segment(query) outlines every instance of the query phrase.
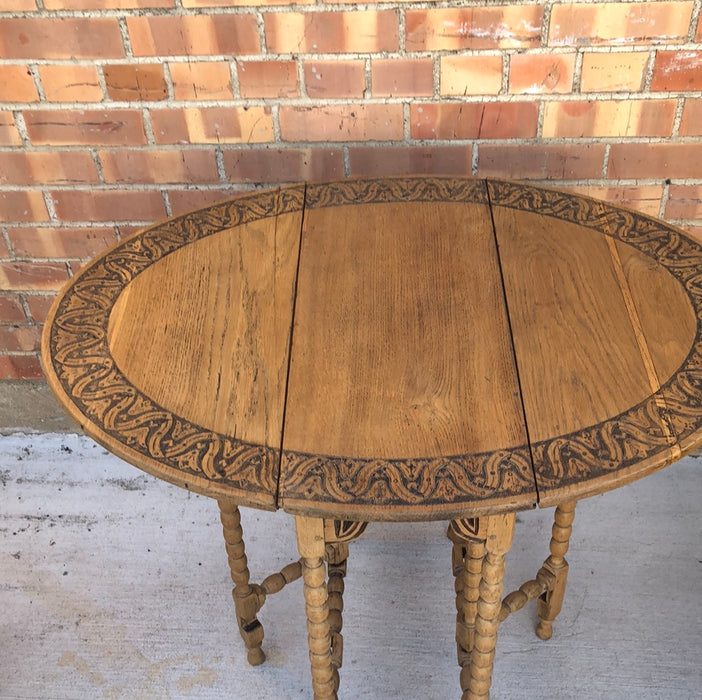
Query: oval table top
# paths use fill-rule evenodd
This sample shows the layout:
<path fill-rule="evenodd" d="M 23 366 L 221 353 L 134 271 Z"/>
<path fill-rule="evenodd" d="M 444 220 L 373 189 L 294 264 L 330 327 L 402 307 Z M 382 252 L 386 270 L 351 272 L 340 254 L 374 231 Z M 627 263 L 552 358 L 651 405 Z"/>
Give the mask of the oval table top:
<path fill-rule="evenodd" d="M 152 474 L 201 493 L 246 505 L 340 519 L 371 520 L 448 519 L 552 505 L 606 491 L 671 463 L 702 443 L 702 246 L 682 232 L 660 221 L 585 197 L 508 181 L 439 177 L 406 177 L 303 184 L 252 193 L 156 224 L 116 244 L 76 275 L 58 297 L 45 326 L 42 351 L 47 379 L 62 404 L 90 436 L 121 457 Z"/>

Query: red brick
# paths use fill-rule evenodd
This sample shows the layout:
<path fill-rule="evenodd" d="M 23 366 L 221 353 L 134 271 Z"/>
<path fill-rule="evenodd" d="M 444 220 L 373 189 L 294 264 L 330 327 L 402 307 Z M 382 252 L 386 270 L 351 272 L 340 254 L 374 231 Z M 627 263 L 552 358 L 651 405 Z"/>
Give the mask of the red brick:
<path fill-rule="evenodd" d="M 658 51 L 655 60 L 651 89 L 655 91 L 697 91 L 702 90 L 702 51 Z"/>
<path fill-rule="evenodd" d="M 193 150 L 189 149 L 167 150 L 151 150 L 147 151 L 131 149 L 99 151 L 105 182 L 112 183 L 211 183 L 217 182 L 219 178 L 213 150 Z"/>
<path fill-rule="evenodd" d="M 281 106 L 279 116 L 281 136 L 284 141 L 377 141 L 398 140 L 403 137 L 403 123 L 402 104 L 345 104 L 314 107 Z"/>
<path fill-rule="evenodd" d="M 122 223 L 118 224 L 115 224 L 114 228 L 117 230 L 120 240 L 130 236 L 135 233 L 142 230 L 143 226 L 137 224 Z M 190 190 L 189 191 L 199 192 L 202 190 Z"/>
<path fill-rule="evenodd" d="M 160 192 L 150 191 L 116 190 L 99 191 L 68 190 L 51 192 L 56 212 L 59 219 L 66 222 L 75 221 L 153 221 L 165 217 L 166 212 Z"/>
<path fill-rule="evenodd" d="M 151 109 L 151 117 L 155 141 L 162 144 L 189 143 L 260 143 L 274 140 L 273 120 L 270 107 L 223 107 L 168 109 Z"/>
<path fill-rule="evenodd" d="M 33 102 L 38 101 L 39 97 L 32 75 L 27 66 L 13 65 L 0 66 L 0 102 Z"/>
<path fill-rule="evenodd" d="M 93 9 L 97 10 L 116 9 L 171 8 L 175 6 L 174 0 L 44 0 L 43 4 L 46 9 L 53 10 L 67 9 L 68 10 L 88 10 Z"/>
<path fill-rule="evenodd" d="M 177 215 L 198 209 L 214 203 L 233 198 L 243 191 L 234 185 L 214 190 L 198 190 L 194 189 L 180 190 L 172 189 L 168 191 L 169 199 L 173 214 Z"/>
<path fill-rule="evenodd" d="M 80 183 L 98 183 L 98 175 L 95 163 L 89 153 L 74 151 L 53 152 L 19 151 L 2 154 L 2 168 L 0 168 L 0 184 L 19 185 L 34 185 Z"/>
<path fill-rule="evenodd" d="M 5 12 L 13 12 L 36 11 L 37 7 L 36 4 L 36 0 L 0 0 L 0 11 Z"/>
<path fill-rule="evenodd" d="M 44 376 L 38 356 L 28 355 L 0 355 L 0 379 L 39 379 Z"/>
<path fill-rule="evenodd" d="M 581 74 L 581 92 L 609 91 L 640 91 L 643 86 L 645 72 L 650 56 L 649 52 L 642 51 L 638 52 L 614 52 L 610 53 L 584 52 Z"/>
<path fill-rule="evenodd" d="M 503 102 L 499 103 L 453 103 L 411 104 L 410 119 L 411 138 L 452 140 L 457 139 L 477 139 L 532 138 L 536 136 L 538 116 L 538 104 L 530 102 Z"/>
<path fill-rule="evenodd" d="M 0 262 L 0 287 L 4 290 L 58 290 L 68 278 L 68 272 L 64 263 L 31 262 L 19 262 Z"/>
<path fill-rule="evenodd" d="M 627 143 L 623 144 L 612 144 L 609 158 L 608 177 L 617 179 L 640 178 L 702 178 L 702 143 Z"/>
<path fill-rule="evenodd" d="M 40 77 L 46 99 L 51 102 L 63 102 L 67 101 L 84 102 L 94 102 L 103 100 L 103 92 L 100 84 L 96 67 L 92 65 L 88 66 L 82 65 L 43 65 L 38 67 Z"/>
<path fill-rule="evenodd" d="M 432 174 L 467 175 L 471 174 L 472 147 L 460 145 L 435 147 L 419 146 L 402 146 L 384 147 L 362 146 L 349 148 L 350 176 L 382 176 L 416 174 Z"/>
<path fill-rule="evenodd" d="M 663 194 L 663 185 L 625 186 L 581 185 L 564 187 L 566 190 L 610 202 L 618 206 L 634 209 L 649 215 L 658 216 L 660 209 L 660 205 Z"/>
<path fill-rule="evenodd" d="M 27 319 L 19 294 L 2 294 L 0 297 L 0 321 L 7 323 L 25 322 Z"/>
<path fill-rule="evenodd" d="M 685 100 L 679 132 L 680 136 L 702 136 L 702 99 L 689 99 Z"/>
<path fill-rule="evenodd" d="M 166 99 L 168 95 L 168 88 L 165 81 L 163 64 L 132 64 L 128 65 L 118 64 L 109 64 L 102 67 L 109 98 L 116 101 L 157 101 Z"/>
<path fill-rule="evenodd" d="M 38 191 L 4 191 L 0 193 L 0 221 L 9 222 L 20 222 L 45 221 L 49 218 L 44 199 L 42 193 Z"/>
<path fill-rule="evenodd" d="M 237 61 L 239 88 L 242 98 L 267 98 L 294 97 L 300 95 L 297 65 L 295 61 Z"/>
<path fill-rule="evenodd" d="M 479 145 L 478 162 L 478 174 L 482 176 L 493 176 L 528 179 L 568 179 L 595 178 L 601 176 L 605 150 L 604 144 L 511 144 L 507 145 L 491 144 Z"/>
<path fill-rule="evenodd" d="M 132 145 L 146 144 L 146 139 L 141 111 L 121 109 L 107 111 L 77 110 L 41 110 L 24 112 L 24 117 L 31 142 L 36 145 Z"/>
<path fill-rule="evenodd" d="M 539 6 L 500 5 L 457 8 L 406 10 L 406 50 L 411 51 L 431 51 L 473 49 L 516 48 L 536 47 L 540 43 L 543 8 Z"/>
<path fill-rule="evenodd" d="M 84 259 L 93 257 L 103 251 L 117 240 L 114 227 L 91 226 L 79 228 L 12 228 L 8 230 L 8 237 L 15 253 L 18 257 L 37 258 L 75 258 Z"/>
<path fill-rule="evenodd" d="M 0 238 L 0 259 L 9 259 L 11 256 L 9 249 L 4 239 L 5 238 Z"/>
<path fill-rule="evenodd" d="M 373 58 L 371 64 L 372 94 L 376 97 L 431 96 L 433 92 L 433 59 L 429 58 L 403 59 L 391 59 Z"/>
<path fill-rule="evenodd" d="M 397 13 L 393 10 L 367 11 L 316 12 L 302 13 L 264 13 L 264 23 L 267 48 L 270 53 L 373 53 L 386 51 L 391 52 L 397 51 L 399 47 L 399 29 Z"/>
<path fill-rule="evenodd" d="M 212 55 L 231 55 L 260 54 L 260 46 L 255 15 L 248 14 L 236 15 L 219 14 L 210 16 L 203 15 L 195 16 L 188 15 L 180 16 L 164 15 L 156 16 L 126 17 L 132 48 L 135 56 Z"/>
<path fill-rule="evenodd" d="M 677 104 L 677 100 L 589 100 L 583 101 L 549 102 L 545 104 L 543 123 L 543 136 L 547 138 L 560 137 L 572 138 L 587 137 L 663 137 L 671 135 Z"/>
<path fill-rule="evenodd" d="M 225 62 L 207 62 L 203 61 L 197 62 L 189 61 L 182 63 L 170 63 L 169 67 L 174 93 L 174 99 L 179 100 L 211 100 L 222 99 L 227 100 L 233 97 L 229 64 Z"/>
<path fill-rule="evenodd" d="M 572 92 L 575 60 L 575 53 L 563 54 L 537 54 L 524 53 L 510 55 L 509 76 L 509 92 L 523 94 L 552 93 L 568 93 Z"/>
<path fill-rule="evenodd" d="M 298 148 L 280 149 L 266 148 L 256 149 L 228 150 L 224 152 L 224 164 L 227 177 L 233 182 L 275 183 L 333 179 L 344 176 L 343 154 L 341 148 L 334 149 L 318 148 Z"/>
<path fill-rule="evenodd" d="M 641 2 L 555 3 L 552 10 L 549 34 L 549 45 L 583 46 L 609 44 L 639 44 L 684 41 L 687 36 L 693 6 L 693 2 L 660 1 L 658 2 Z"/>
<path fill-rule="evenodd" d="M 365 90 L 365 62 L 361 60 L 339 60 L 337 61 L 305 61 L 304 66 L 305 85 L 308 97 L 319 99 L 328 98 L 363 98 Z"/>
<path fill-rule="evenodd" d="M 20 145 L 22 142 L 16 127 L 13 114 L 8 112 L 0 112 L 0 145 L 7 146 Z"/>
<path fill-rule="evenodd" d="M 75 18 L 61 17 L 45 18 L 33 17 L 31 18 L 4 18 L 0 24 L 0 44 L 4 59 L 80 59 L 119 58 L 124 56 L 124 50 L 117 18 Z"/>
<path fill-rule="evenodd" d="M 491 94 L 495 95 L 499 93 L 502 85 L 502 57 L 490 55 L 461 55 L 453 56 L 449 55 L 440 57 L 440 91 L 442 95 L 469 96 Z"/>
<path fill-rule="evenodd" d="M 55 298 L 54 295 L 37 293 L 33 294 L 26 294 L 25 296 L 31 317 L 35 322 L 42 323 L 46 320 L 47 316 Z"/>
<path fill-rule="evenodd" d="M 0 325 L 0 346 L 4 351 L 15 352 L 35 352 L 40 349 L 41 337 L 41 328 L 35 325 Z"/>
<path fill-rule="evenodd" d="M 666 204 L 665 215 L 667 219 L 690 220 L 702 220 L 702 186 L 698 185 L 672 185 L 669 190 L 669 197 Z"/>

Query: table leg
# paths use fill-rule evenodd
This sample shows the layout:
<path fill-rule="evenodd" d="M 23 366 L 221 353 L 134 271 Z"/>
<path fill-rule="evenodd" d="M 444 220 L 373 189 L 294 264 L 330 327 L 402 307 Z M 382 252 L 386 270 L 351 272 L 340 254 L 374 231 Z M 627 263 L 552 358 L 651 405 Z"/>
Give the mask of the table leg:
<path fill-rule="evenodd" d="M 248 651 L 247 656 L 249 663 L 253 665 L 261 664 L 265 659 L 265 655 L 261 647 L 264 634 L 263 628 L 255 615 L 261 607 L 261 602 L 255 590 L 250 584 L 250 576 L 243 538 L 240 514 L 237 504 L 223 500 L 218 502 L 231 575 L 234 586 L 232 593 L 239 630 Z"/>
<path fill-rule="evenodd" d="M 309 651 L 313 691 L 315 700 L 336 700 L 336 675 L 332 660 L 332 644 L 329 617 L 329 602 L 326 581 L 324 519 L 296 516 L 296 526 L 298 547 L 301 558 L 307 621 Z"/>
<path fill-rule="evenodd" d="M 335 671 L 335 687 L 338 691 L 339 683 L 339 675 L 337 670 L 341 668 L 343 661 L 343 638 L 341 633 L 343 625 L 343 595 L 345 586 L 344 579 L 346 573 L 349 545 L 345 542 L 339 542 L 326 544 L 326 555 L 328 563 L 328 591 L 330 631 L 332 643 L 332 661 Z"/>
<path fill-rule="evenodd" d="M 544 593 L 540 597 L 537 603 L 537 609 L 539 620 L 536 629 L 536 633 L 539 638 L 546 640 L 552 636 L 553 623 L 561 609 L 566 586 L 568 570 L 568 564 L 565 558 L 569 545 L 576 501 L 561 504 L 556 509 L 550 544 L 550 555 L 544 563 L 543 568 L 552 573 L 555 578 L 554 584 Z"/>
<path fill-rule="evenodd" d="M 513 514 L 489 516 L 479 519 L 478 535 L 475 539 L 485 539 L 485 555 L 482 561 L 482 566 L 474 634 L 469 666 L 464 666 L 461 674 L 462 700 L 476 700 L 489 698 L 500 611 L 502 603 L 503 578 L 505 569 L 505 555 L 511 547 L 515 518 Z"/>
<path fill-rule="evenodd" d="M 478 519 L 453 521 L 449 526 L 447 535 L 453 542 L 453 551 L 452 558 L 456 597 L 456 633 L 457 657 L 459 666 L 468 668 L 473 642 L 483 558 L 485 554 L 485 539 L 475 539 L 478 535 Z"/>

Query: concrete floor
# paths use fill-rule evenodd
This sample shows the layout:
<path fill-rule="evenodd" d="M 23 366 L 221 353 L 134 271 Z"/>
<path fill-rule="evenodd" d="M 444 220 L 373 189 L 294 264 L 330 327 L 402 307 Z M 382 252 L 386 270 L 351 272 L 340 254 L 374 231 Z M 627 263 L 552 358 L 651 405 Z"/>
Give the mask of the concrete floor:
<path fill-rule="evenodd" d="M 5 433 L 22 427 L 24 433 L 0 436 L 0 698 L 222 698 L 275 700 L 310 697 L 302 591 L 298 581 L 269 599 L 260 616 L 266 630 L 267 664 L 249 667 L 234 622 L 229 577 L 215 502 L 158 481 L 117 460 L 89 440 L 71 433 L 26 432 L 55 424 L 50 402 L 46 418 L 26 420 L 17 408 L 5 415 Z M 702 497 L 700 459 L 687 458 L 671 468 L 614 492 L 579 503 L 569 557 L 571 574 L 565 604 L 551 641 L 542 643 L 533 633 L 535 603 L 509 618 L 500 629 L 492 698 L 624 698 L 673 700 L 702 697 L 702 544 L 699 508 Z M 460 697 L 453 639 L 453 582 L 450 570 L 450 546 L 441 523 L 375 525 L 352 547 L 345 600 L 345 652 L 340 699 L 441 700 Z M 297 558 L 290 516 L 243 510 L 251 573 L 257 581 Z M 534 575 L 547 551 L 552 511 L 521 513 L 507 567 L 507 587 L 511 590 Z"/>

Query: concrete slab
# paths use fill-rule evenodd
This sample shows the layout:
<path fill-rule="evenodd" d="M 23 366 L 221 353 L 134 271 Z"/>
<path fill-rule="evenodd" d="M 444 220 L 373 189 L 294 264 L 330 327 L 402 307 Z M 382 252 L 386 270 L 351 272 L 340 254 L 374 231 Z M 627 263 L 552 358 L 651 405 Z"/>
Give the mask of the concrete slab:
<path fill-rule="evenodd" d="M 268 661 L 258 668 L 249 667 L 236 629 L 216 503 L 160 482 L 117 460 L 89 440 L 73 434 L 5 435 L 0 445 L 0 698 L 221 698 L 274 700 L 310 697 L 302 591 L 298 581 L 268 600 L 262 612 Z M 702 483 L 699 460 L 690 459 L 616 492 L 582 502 L 578 507 L 570 555 L 571 575 L 564 608 L 549 643 L 534 636 L 535 603 L 506 620 L 500 631 L 493 689 L 493 698 L 591 698 L 681 699 L 702 697 L 702 542 L 699 517 Z M 422 700 L 460 697 L 455 660 L 453 582 L 450 570 L 450 546 L 441 523 L 375 525 L 352 547 L 345 601 L 345 653 L 340 698 Z M 257 581 L 296 558 L 291 517 L 245 509 L 243 515 L 252 575 Z M 507 568 L 508 587 L 513 588 L 534 575 L 547 551 L 552 512 L 521 513 Z"/>
<path fill-rule="evenodd" d="M 13 381 L 0 381 L 0 435 L 10 435 L 16 433 L 79 432 L 78 426 L 70 419 L 60 407 L 53 394 L 44 380 L 29 380 Z"/>

